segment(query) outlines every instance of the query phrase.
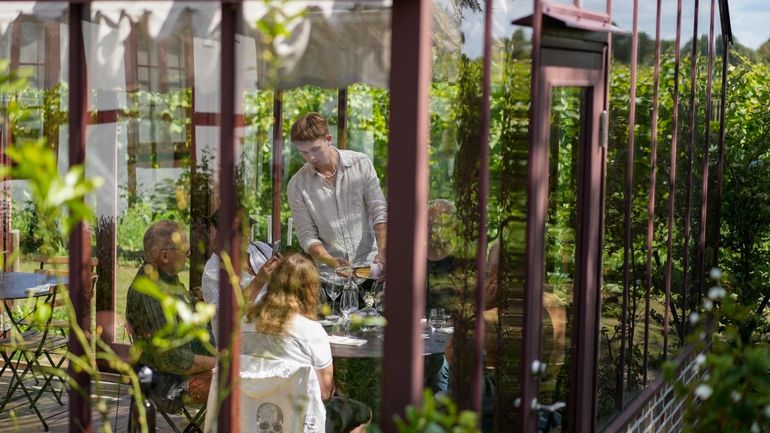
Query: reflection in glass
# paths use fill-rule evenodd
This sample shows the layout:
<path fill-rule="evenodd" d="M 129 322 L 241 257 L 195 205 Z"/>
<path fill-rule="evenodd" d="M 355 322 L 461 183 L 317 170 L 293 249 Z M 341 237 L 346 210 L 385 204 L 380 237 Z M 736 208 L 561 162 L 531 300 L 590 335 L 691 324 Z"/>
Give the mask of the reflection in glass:
<path fill-rule="evenodd" d="M 21 89 L 12 89 L 11 82 L 3 82 L 4 92 L 0 94 L 0 154 L 5 154 L 6 147 L 23 144 L 41 139 L 60 156 L 57 162 L 58 170 L 67 170 L 67 123 L 68 119 L 66 65 L 60 50 L 60 43 L 68 38 L 67 25 L 68 17 L 66 4 L 52 4 L 44 8 L 33 2 L 0 2 L 0 66 L 4 79 L 11 71 L 25 77 Z M 0 222 L 3 234 L 0 244 L 5 259 L 14 258 L 13 262 L 5 262 L 6 269 L 33 269 L 41 264 L 33 259 L 43 254 L 67 255 L 66 246 L 69 240 L 59 231 L 49 232 L 42 237 L 39 213 L 29 195 L 30 186 L 27 181 L 3 179 L 0 183 Z M 52 249 L 47 253 L 40 250 L 44 242 Z"/>
<path fill-rule="evenodd" d="M 580 144 L 581 88 L 554 88 L 551 98 L 551 128 L 549 136 L 549 194 L 546 230 L 545 284 L 543 288 L 543 310 L 542 353 L 540 359 L 549 366 L 540 385 L 540 400 L 547 404 L 558 402 L 568 402 L 569 386 L 570 349 L 574 323 L 572 311 L 575 271 L 575 245 L 577 221 L 578 159 L 581 151 Z M 546 419 L 554 427 L 567 424 L 565 409 L 553 419 Z"/>

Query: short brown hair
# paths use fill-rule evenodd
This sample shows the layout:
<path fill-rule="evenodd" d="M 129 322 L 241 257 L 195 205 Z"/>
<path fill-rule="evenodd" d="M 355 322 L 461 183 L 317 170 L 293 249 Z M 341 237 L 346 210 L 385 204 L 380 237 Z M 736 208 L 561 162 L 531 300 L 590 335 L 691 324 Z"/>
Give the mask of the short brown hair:
<path fill-rule="evenodd" d="M 329 135 L 328 122 L 322 115 L 316 112 L 311 112 L 303 116 L 302 116 L 295 121 L 291 128 L 291 139 L 294 144 L 301 142 L 311 142 Z"/>

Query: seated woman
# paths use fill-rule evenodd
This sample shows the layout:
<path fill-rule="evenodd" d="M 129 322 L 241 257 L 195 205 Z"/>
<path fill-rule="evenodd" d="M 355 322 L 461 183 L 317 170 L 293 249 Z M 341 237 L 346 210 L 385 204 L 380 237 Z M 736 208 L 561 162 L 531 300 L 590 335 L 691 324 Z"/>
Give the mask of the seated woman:
<path fill-rule="evenodd" d="M 334 392 L 332 355 L 328 336 L 322 326 L 314 320 L 318 309 L 320 284 L 318 271 L 311 258 L 302 254 L 293 254 L 280 259 L 270 277 L 267 292 L 261 302 L 251 307 L 247 317 L 257 332 L 243 337 L 241 353 L 263 358 L 290 361 L 313 366 L 318 376 L 322 397 L 326 407 L 326 433 L 362 432 L 371 418 L 371 409 L 361 402 L 333 396 Z"/>
<path fill-rule="evenodd" d="M 261 241 L 256 241 L 246 244 L 247 260 L 241 260 L 242 266 L 240 277 L 241 288 L 248 303 L 255 303 L 260 301 L 265 292 L 265 285 L 278 257 L 274 254 L 271 246 Z M 219 284 L 221 259 L 215 250 L 204 266 L 202 278 L 201 294 L 204 302 L 214 305 L 219 312 Z M 211 244 L 215 243 L 217 229 L 219 218 L 218 208 L 209 219 Z M 218 338 L 218 319 L 216 314 L 212 320 L 213 337 Z M 243 211 L 239 211 L 236 215 L 234 225 L 240 227 Z M 249 237 L 248 231 L 242 240 L 246 241 Z"/>

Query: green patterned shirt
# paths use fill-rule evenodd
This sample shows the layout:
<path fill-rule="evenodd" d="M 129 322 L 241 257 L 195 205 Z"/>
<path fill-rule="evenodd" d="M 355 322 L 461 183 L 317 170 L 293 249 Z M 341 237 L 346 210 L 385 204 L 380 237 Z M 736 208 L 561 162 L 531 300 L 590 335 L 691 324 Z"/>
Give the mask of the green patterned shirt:
<path fill-rule="evenodd" d="M 139 339 L 147 339 L 160 329 L 165 326 L 166 322 L 160 302 L 151 296 L 139 292 L 135 287 L 136 281 L 141 278 L 151 278 L 145 271 L 145 266 L 152 266 L 145 263 L 138 271 L 128 291 L 127 297 L 126 318 L 133 329 L 133 335 Z M 195 354 L 207 355 L 199 344 L 187 343 L 182 346 L 158 353 L 149 351 L 143 353 L 140 362 L 154 368 L 159 371 L 184 376 L 193 365 Z M 155 280 L 162 292 L 183 300 L 192 305 L 194 302 L 185 286 L 180 282 L 177 275 L 171 276 L 159 271 Z"/>

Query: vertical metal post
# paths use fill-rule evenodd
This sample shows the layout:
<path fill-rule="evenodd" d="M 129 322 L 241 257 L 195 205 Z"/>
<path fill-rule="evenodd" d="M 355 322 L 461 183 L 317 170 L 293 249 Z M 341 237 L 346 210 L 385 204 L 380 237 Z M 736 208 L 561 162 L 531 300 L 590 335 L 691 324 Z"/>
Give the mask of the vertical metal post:
<path fill-rule="evenodd" d="M 186 33 L 182 39 L 185 69 L 185 85 L 190 88 L 190 106 L 184 111 L 190 120 L 189 129 L 190 145 L 190 213 L 190 243 L 191 247 L 189 278 L 189 284 L 191 288 L 201 285 L 205 263 L 211 251 L 215 249 L 214 240 L 210 239 L 210 226 L 209 217 L 212 212 L 212 199 L 210 174 L 213 167 L 206 166 L 207 172 L 198 167 L 199 163 L 204 162 L 198 160 L 198 146 L 196 129 L 202 116 L 196 114 L 195 81 L 195 64 L 192 29 L 193 25 L 192 14 L 186 14 Z"/>
<path fill-rule="evenodd" d="M 651 125 L 651 136 L 652 140 L 651 145 L 650 168 L 650 192 L 648 206 L 647 258 L 646 267 L 647 289 L 646 298 L 648 307 L 651 293 L 652 279 L 652 247 L 654 232 L 657 160 L 658 128 L 657 124 L 659 111 L 660 75 L 661 32 L 662 0 L 657 0 L 656 7 L 656 24 L 655 57 L 653 84 L 653 107 Z M 667 350 L 668 326 L 668 302 L 664 306 L 663 343 L 664 359 Z M 649 334 L 649 317 L 645 322 L 645 335 L 647 340 Z"/>
<path fill-rule="evenodd" d="M 713 231 L 712 238 L 714 241 L 714 266 L 719 267 L 720 230 L 721 218 L 721 202 L 723 179 L 724 155 L 725 123 L 726 100 L 729 50 L 728 36 L 722 35 L 723 56 L 722 61 L 722 85 L 720 99 L 720 118 L 718 152 L 716 174 L 717 178 L 715 204 Z"/>
<path fill-rule="evenodd" d="M 11 189 L 8 182 L 4 182 L 2 186 L 3 201 L 2 230 L 3 271 L 14 269 L 8 263 L 14 249 L 13 237 L 11 231 L 12 209 L 12 204 Z M 20 20 L 15 20 L 10 25 L 10 71 L 18 70 L 20 59 L 21 24 Z M 0 155 L 0 160 L 4 164 L 8 164 L 10 160 L 5 153 L 5 149 L 12 146 L 13 142 L 13 125 L 11 119 L 6 118 L 4 122 L 0 127 L 0 131 L 2 131 L 2 152 Z M 8 95 L 4 94 L 0 96 L 2 99 L 2 108 L 6 110 L 8 102 Z"/>
<path fill-rule="evenodd" d="M 274 119 L 273 135 L 272 166 L 272 185 L 273 189 L 272 206 L 272 226 L 267 229 L 272 231 L 272 241 L 277 243 L 281 238 L 281 213 L 282 191 L 283 165 L 283 91 L 276 89 L 274 92 L 274 107 L 273 111 Z M 292 235 L 288 232 L 287 237 Z"/>
<path fill-rule="evenodd" d="M 626 353 L 625 346 L 627 342 L 629 348 L 633 346 L 633 334 L 629 329 L 628 311 L 629 305 L 630 275 L 631 247 L 632 238 L 631 233 L 632 219 L 633 185 L 634 148 L 635 135 L 634 135 L 636 95 L 636 66 L 638 55 L 638 0 L 634 0 L 633 7 L 633 28 L 631 44 L 631 59 L 629 108 L 627 154 L 625 196 L 624 225 L 624 253 L 623 276 L 623 302 L 621 324 L 621 341 L 619 374 L 623 375 L 623 369 L 626 365 Z M 628 362 L 629 374 L 632 362 Z"/>
<path fill-rule="evenodd" d="M 654 228 L 655 195 L 657 162 L 657 129 L 660 63 L 660 52 L 661 0 L 657 0 L 656 9 L 656 25 L 655 58 L 653 84 L 653 107 L 651 123 L 651 143 L 649 197 L 648 204 L 647 247 L 646 267 L 644 337 L 643 374 L 643 384 L 647 385 L 647 378 L 649 359 L 649 334 L 652 276 L 652 247 Z M 664 335 L 664 342 L 668 336 Z M 664 333 L 668 331 L 664 329 Z"/>
<path fill-rule="evenodd" d="M 703 282 L 705 267 L 706 232 L 708 201 L 709 167 L 710 129 L 712 104 L 711 98 L 712 94 L 714 43 L 715 0 L 711 0 L 710 8 L 709 41 L 707 65 L 707 77 L 706 98 L 703 153 L 702 180 L 701 225 L 700 225 L 698 257 L 698 266 L 696 275 L 697 287 L 699 287 L 701 295 L 705 295 L 705 286 Z"/>
<path fill-rule="evenodd" d="M 687 152 L 688 169 L 685 196 L 686 202 L 684 234 L 683 269 L 682 302 L 682 322 L 686 330 L 688 303 L 689 270 L 689 249 L 690 243 L 692 192 L 694 147 L 696 108 L 697 57 L 698 57 L 697 47 L 699 0 L 694 0 L 693 31 L 691 54 L 691 62 L 689 110 L 689 132 Z"/>
<path fill-rule="evenodd" d="M 612 65 L 611 58 L 613 50 L 613 36 L 611 32 L 608 36 L 609 42 L 604 57 L 605 64 L 604 68 L 605 74 L 604 80 L 605 86 L 605 91 L 603 105 L 603 110 L 609 113 L 610 88 L 610 77 Z M 623 388 L 623 365 L 624 359 L 620 359 L 623 355 L 623 349 L 621 348 L 620 355 L 617 366 L 617 373 L 615 378 L 616 410 L 619 411 L 623 408 L 624 393 Z M 604 245 L 606 206 L 607 199 L 606 198 L 606 179 L 601 188 L 602 202 L 602 219 L 600 233 L 600 245 Z M 608 16 L 612 17 L 612 0 L 606 0 L 606 12 Z M 607 158 L 608 152 L 605 151 L 605 155 L 602 167 L 602 171 L 606 176 L 607 170 Z M 622 306 L 621 313 L 621 319 L 625 316 L 625 311 Z M 624 344 L 624 338 L 621 336 L 621 347 Z"/>
<path fill-rule="evenodd" d="M 227 251 L 230 255 L 234 269 L 240 269 L 240 237 L 238 228 L 234 224 L 238 199 L 236 194 L 235 173 L 235 82 L 236 78 L 235 57 L 235 32 L 240 19 L 240 3 L 222 1 L 221 6 L 222 15 L 221 28 L 221 112 L 220 134 L 221 156 L 220 175 L 221 197 L 220 214 L 218 230 L 218 251 Z M 240 368 L 240 333 L 233 331 L 238 329 L 238 307 L 230 279 L 223 265 L 220 274 L 220 299 L 218 347 L 223 356 L 230 355 L 230 363 L 223 363 L 221 356 L 218 362 L 219 374 L 218 391 L 236 389 Z M 218 419 L 218 427 L 220 431 L 238 433 L 240 429 L 240 419 L 238 393 L 231 392 L 223 400 Z"/>
<path fill-rule="evenodd" d="M 347 107 L 348 91 L 347 87 L 338 89 L 338 134 L 337 140 L 338 148 L 343 149 L 348 149 L 347 134 Z"/>
<path fill-rule="evenodd" d="M 475 334 L 474 347 L 475 353 L 472 386 L 472 410 L 480 414 L 482 408 L 483 372 L 484 366 L 483 359 L 485 335 L 485 324 L 484 320 L 486 275 L 485 271 L 487 243 L 487 208 L 489 189 L 489 138 L 490 108 L 491 54 L 492 12 L 493 0 L 485 0 L 484 25 L 482 102 L 481 113 L 479 152 L 480 157 L 478 210 L 479 214 L 478 239 L 478 246 L 476 256 L 476 271 L 477 277 L 475 319 Z"/>
<path fill-rule="evenodd" d="M 82 22 L 90 19 L 90 5 L 86 3 L 71 3 L 69 13 L 69 78 L 70 82 L 69 109 L 69 167 L 85 164 L 87 111 L 88 105 L 88 87 Z M 84 222 L 79 222 L 70 235 L 69 281 L 70 299 L 74 308 L 77 324 L 84 330 L 90 329 L 91 318 L 89 297 L 91 273 L 91 239 Z M 91 387 L 89 375 L 84 371 L 75 369 L 71 363 L 67 372 L 79 389 L 71 386 L 68 392 L 70 410 L 69 433 L 89 433 L 93 430 L 91 424 L 90 391 Z M 85 349 L 77 338 L 70 338 L 67 350 L 74 356 L 81 357 L 85 355 Z"/>
<path fill-rule="evenodd" d="M 394 0 L 392 11 L 392 28 L 398 30 L 391 33 L 391 67 L 390 78 L 391 100 L 389 129 L 390 133 L 388 163 L 388 227 L 398 227 L 399 235 L 389 238 L 386 255 L 389 268 L 399 270 L 390 274 L 385 304 L 399 307 L 386 309 L 387 326 L 385 330 L 381 419 L 385 433 L 394 433 L 398 430 L 392 420 L 394 415 L 404 416 L 406 406 L 420 402 L 423 379 L 423 342 L 419 325 L 424 310 L 427 249 L 428 149 L 429 128 L 428 103 L 431 72 L 431 40 L 432 0 Z"/>
<path fill-rule="evenodd" d="M 546 143 L 547 131 L 547 122 L 541 121 L 542 106 L 548 103 L 549 98 L 543 89 L 543 75 L 540 68 L 541 62 L 541 35 L 543 27 L 542 2 L 535 0 L 533 16 L 531 84 L 531 101 L 529 117 L 531 132 L 529 138 L 529 148 L 527 166 L 527 200 L 524 304 L 523 319 L 524 327 L 523 331 L 522 366 L 520 370 L 520 382 L 521 386 L 519 412 L 520 425 L 519 431 L 526 432 L 537 431 L 537 416 L 527 403 L 538 397 L 538 383 L 527 363 L 539 357 L 540 326 L 536 326 L 540 321 L 542 305 L 543 265 L 544 250 L 541 239 L 545 237 L 545 228 L 548 188 L 547 176 L 548 170 L 548 148 L 541 143 Z"/>
<path fill-rule="evenodd" d="M 672 123 L 669 177 L 669 185 L 667 245 L 667 256 L 665 272 L 665 282 L 666 312 L 671 308 L 671 301 L 673 238 L 674 210 L 675 205 L 676 183 L 677 153 L 678 130 L 679 124 L 678 113 L 679 115 L 679 82 L 681 55 L 680 45 L 681 37 L 682 0 L 677 0 L 676 32 L 675 43 L 675 55 L 674 78 Z M 684 331 L 684 322 L 681 323 Z"/>

